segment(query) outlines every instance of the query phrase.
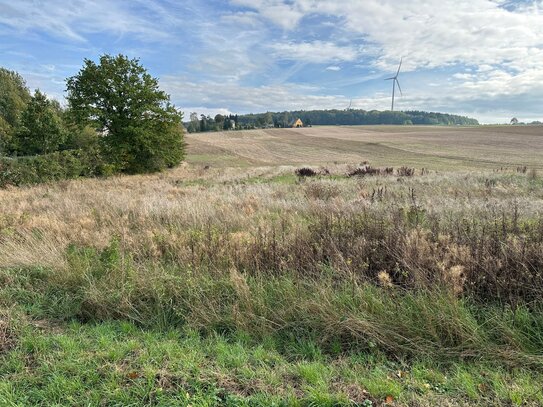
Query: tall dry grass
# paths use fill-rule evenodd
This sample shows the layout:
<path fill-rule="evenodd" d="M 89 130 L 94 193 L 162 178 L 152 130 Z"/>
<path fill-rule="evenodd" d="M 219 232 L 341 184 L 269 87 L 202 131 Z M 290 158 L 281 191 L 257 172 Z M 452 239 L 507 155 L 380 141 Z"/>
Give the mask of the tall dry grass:
<path fill-rule="evenodd" d="M 205 332 L 243 330 L 260 337 L 268 335 L 309 337 L 328 346 L 354 347 L 378 346 L 386 351 L 404 355 L 427 354 L 461 358 L 496 357 L 514 363 L 540 364 L 543 324 L 540 316 L 543 282 L 543 186 L 539 180 L 515 173 L 483 173 L 429 174 L 404 177 L 385 175 L 348 179 L 346 167 L 336 166 L 325 176 L 300 181 L 290 167 L 216 170 L 184 167 L 160 175 L 77 181 L 0 191 L 0 263 L 2 284 L 0 304 L 19 303 L 42 316 L 88 320 L 128 319 L 144 326 L 188 326 Z"/>
<path fill-rule="evenodd" d="M 62 269 L 66 266 L 66 249 L 70 246 L 105 248 L 115 238 L 136 261 L 157 260 L 217 269 L 235 267 L 246 272 L 295 270 L 301 273 L 318 273 L 322 264 L 375 281 L 379 273 L 387 273 L 394 282 L 401 285 L 447 282 L 459 293 L 466 290 L 480 296 L 515 302 L 520 298 L 528 300 L 539 296 L 540 283 L 543 202 L 536 181 L 514 174 L 435 174 L 408 178 L 389 176 L 354 179 L 328 177 L 300 181 L 290 168 L 256 168 L 243 171 L 231 169 L 222 172 L 185 167 L 161 175 L 124 177 L 102 180 L 67 181 L 58 184 L 0 191 L 0 267 L 47 266 Z M 332 174 L 345 174 L 348 168 L 332 168 Z"/>

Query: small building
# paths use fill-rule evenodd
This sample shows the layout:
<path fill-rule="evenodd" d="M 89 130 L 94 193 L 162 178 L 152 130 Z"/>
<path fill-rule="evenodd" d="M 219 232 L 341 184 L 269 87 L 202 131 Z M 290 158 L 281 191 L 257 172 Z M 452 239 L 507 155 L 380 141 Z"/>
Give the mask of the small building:
<path fill-rule="evenodd" d="M 294 128 L 299 128 L 304 127 L 304 125 L 301 119 L 299 118 L 293 122 L 291 123 L 291 127 Z"/>

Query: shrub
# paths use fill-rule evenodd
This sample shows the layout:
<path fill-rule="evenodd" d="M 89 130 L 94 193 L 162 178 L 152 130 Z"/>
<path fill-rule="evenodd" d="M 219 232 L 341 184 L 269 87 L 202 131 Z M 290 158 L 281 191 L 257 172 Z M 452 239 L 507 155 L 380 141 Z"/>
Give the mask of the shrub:
<path fill-rule="evenodd" d="M 318 175 L 317 171 L 307 167 L 303 167 L 295 170 L 295 174 L 300 177 L 312 177 Z"/>
<path fill-rule="evenodd" d="M 347 174 L 349 177 L 358 176 L 362 176 L 371 175 L 369 176 L 379 175 L 382 173 L 382 169 L 372 167 L 368 165 L 364 165 L 364 166 L 356 168 L 352 170 Z"/>
<path fill-rule="evenodd" d="M 409 177 L 414 176 L 415 173 L 415 169 L 404 166 L 401 166 L 397 171 L 397 175 L 400 176 L 404 176 Z"/>
<path fill-rule="evenodd" d="M 109 175 L 107 167 L 102 161 L 99 155 L 96 151 L 67 150 L 55 152 L 48 154 L 29 157 L 0 158 L 0 187 L 5 187 L 9 185 L 18 186 L 76 178 L 82 176 Z"/>

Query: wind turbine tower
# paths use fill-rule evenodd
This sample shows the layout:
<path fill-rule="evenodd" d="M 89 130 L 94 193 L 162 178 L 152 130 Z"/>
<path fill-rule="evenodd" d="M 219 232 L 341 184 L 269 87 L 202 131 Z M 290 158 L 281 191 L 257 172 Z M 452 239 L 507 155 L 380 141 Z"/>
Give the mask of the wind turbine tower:
<path fill-rule="evenodd" d="M 403 94 L 398 79 L 398 75 L 399 75 L 403 59 L 402 57 L 398 69 L 394 77 L 387 78 L 384 80 L 392 80 L 393 85 L 392 88 L 392 98 L 391 111 L 394 111 L 395 89 L 397 85 L 401 95 L 403 96 Z"/>

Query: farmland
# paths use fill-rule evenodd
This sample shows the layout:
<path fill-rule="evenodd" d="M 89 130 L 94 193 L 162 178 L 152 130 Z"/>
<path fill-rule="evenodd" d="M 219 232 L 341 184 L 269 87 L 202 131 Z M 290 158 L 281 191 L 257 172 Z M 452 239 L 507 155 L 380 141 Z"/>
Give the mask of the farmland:
<path fill-rule="evenodd" d="M 466 127 L 396 126 L 320 126 L 311 128 L 258 130 L 238 132 L 193 134 L 187 136 L 191 148 L 190 163 L 213 162 L 221 166 L 236 163 L 240 166 L 290 165 L 343 163 L 358 164 L 362 161 L 368 161 L 375 165 L 426 167 L 437 170 L 454 170 L 493 169 L 505 167 L 528 166 L 543 169 L 543 131 L 541 126 L 488 126 Z"/>
<path fill-rule="evenodd" d="M 541 405 L 543 372 L 543 276 L 543 132 L 541 127 L 411 127 L 375 126 L 260 130 L 186 135 L 188 158 L 181 166 L 158 174 L 74 180 L 0 191 L 0 405 L 414 405 Z M 392 172 L 371 176 L 346 176 L 364 162 L 374 168 L 393 167 Z M 319 175 L 298 178 L 294 170 L 303 166 L 312 167 Z M 398 172 L 400 167 L 414 168 L 414 174 Z"/>

